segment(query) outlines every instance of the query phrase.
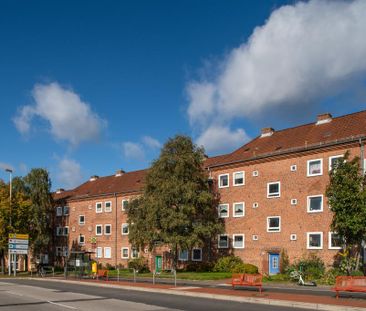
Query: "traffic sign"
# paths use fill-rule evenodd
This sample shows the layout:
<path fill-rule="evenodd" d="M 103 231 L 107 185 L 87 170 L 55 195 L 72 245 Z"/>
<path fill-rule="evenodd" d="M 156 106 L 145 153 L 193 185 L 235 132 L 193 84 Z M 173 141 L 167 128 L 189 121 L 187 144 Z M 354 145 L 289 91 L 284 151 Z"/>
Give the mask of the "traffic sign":
<path fill-rule="evenodd" d="M 28 245 L 20 244 L 9 244 L 9 249 L 23 249 L 28 250 Z"/>
<path fill-rule="evenodd" d="M 23 244 L 27 245 L 29 244 L 29 240 L 17 239 L 9 239 L 9 243 L 16 244 Z"/>
<path fill-rule="evenodd" d="M 14 233 L 10 233 L 9 235 L 9 239 L 19 239 L 28 240 L 29 238 L 29 234 L 22 234 Z"/>
<path fill-rule="evenodd" d="M 17 254 L 21 255 L 25 254 L 26 255 L 28 254 L 28 250 L 20 249 L 9 249 L 10 254 Z"/>

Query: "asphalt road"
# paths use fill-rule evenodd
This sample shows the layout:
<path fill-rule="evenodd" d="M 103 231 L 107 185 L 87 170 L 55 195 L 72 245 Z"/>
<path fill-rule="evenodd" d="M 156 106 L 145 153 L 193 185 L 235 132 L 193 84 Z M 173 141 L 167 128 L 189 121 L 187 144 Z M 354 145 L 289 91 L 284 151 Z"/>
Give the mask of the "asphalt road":
<path fill-rule="evenodd" d="M 0 311 L 6 310 L 42 310 L 85 310 L 89 311 L 114 310 L 149 311 L 178 310 L 216 311 L 229 310 L 254 311 L 254 310 L 269 311 L 294 311 L 303 309 L 271 306 L 261 304 L 243 303 L 217 300 L 156 293 L 134 291 L 114 288 L 105 288 L 69 283 L 42 281 L 22 279 L 4 280 L 0 280 Z"/>

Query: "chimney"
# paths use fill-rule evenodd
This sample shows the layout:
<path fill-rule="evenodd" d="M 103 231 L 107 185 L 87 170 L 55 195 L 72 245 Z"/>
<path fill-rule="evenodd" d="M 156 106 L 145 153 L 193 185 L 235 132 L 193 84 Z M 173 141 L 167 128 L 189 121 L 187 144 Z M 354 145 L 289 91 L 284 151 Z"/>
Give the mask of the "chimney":
<path fill-rule="evenodd" d="M 116 171 L 115 176 L 116 177 L 117 177 L 121 176 L 125 174 L 125 171 L 121 169 L 120 169 Z"/>
<path fill-rule="evenodd" d="M 262 128 L 261 131 L 261 136 L 259 137 L 268 137 L 273 135 L 274 131 L 274 129 L 272 128 L 267 127 L 269 128 Z"/>
<path fill-rule="evenodd" d="M 209 157 L 207 154 L 204 154 L 203 157 L 203 162 L 207 160 Z"/>
<path fill-rule="evenodd" d="M 56 194 L 59 194 L 65 191 L 63 188 L 60 188 L 56 190 Z"/>
<path fill-rule="evenodd" d="M 89 181 L 91 181 L 91 182 L 96 180 L 100 177 L 96 175 L 94 175 L 90 177 Z"/>
<path fill-rule="evenodd" d="M 332 115 L 329 113 L 323 113 L 325 114 L 320 114 L 317 116 L 317 120 L 316 125 L 318 125 L 331 122 L 332 120 Z"/>

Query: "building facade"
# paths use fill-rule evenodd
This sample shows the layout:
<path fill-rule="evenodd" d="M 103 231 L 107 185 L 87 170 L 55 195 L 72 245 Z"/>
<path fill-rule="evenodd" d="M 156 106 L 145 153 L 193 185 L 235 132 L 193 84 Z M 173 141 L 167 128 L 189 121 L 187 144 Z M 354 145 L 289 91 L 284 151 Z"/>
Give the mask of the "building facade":
<path fill-rule="evenodd" d="M 337 161 L 348 151 L 351 158 L 358 156 L 364 171 L 364 141 L 366 137 L 366 111 L 334 118 L 329 114 L 319 115 L 316 122 L 275 132 L 272 128 L 264 128 L 259 136 L 235 151 L 225 155 L 209 158 L 203 164 L 220 195 L 220 203 L 218 207 L 218 217 L 222 218 L 225 224 L 225 233 L 218 236 L 214 248 L 221 255 L 232 253 L 242 258 L 244 262 L 255 264 L 264 273 L 275 274 L 279 272 L 282 252 L 286 251 L 291 262 L 315 253 L 319 257 L 330 267 L 333 263 L 341 246 L 341 240 L 337 234 L 330 231 L 332 215 L 325 193 L 329 180 L 329 172 Z M 151 268 L 159 266 L 166 268 L 169 263 L 169 249 L 162 247 L 152 254 L 146 250 L 134 251 L 128 240 L 128 227 L 125 208 L 130 200 L 141 194 L 144 178 L 147 170 L 126 173 L 118 170 L 115 175 L 99 178 L 95 175 L 87 182 L 72 190 L 55 194 L 55 198 L 59 204 L 56 208 L 56 217 L 58 225 L 56 229 L 56 256 L 65 256 L 77 246 L 91 252 L 96 260 L 105 264 L 127 266 L 128 260 L 142 256 L 146 257 Z M 203 260 L 208 256 L 200 248 L 181 252 L 179 258 L 182 262 Z"/>

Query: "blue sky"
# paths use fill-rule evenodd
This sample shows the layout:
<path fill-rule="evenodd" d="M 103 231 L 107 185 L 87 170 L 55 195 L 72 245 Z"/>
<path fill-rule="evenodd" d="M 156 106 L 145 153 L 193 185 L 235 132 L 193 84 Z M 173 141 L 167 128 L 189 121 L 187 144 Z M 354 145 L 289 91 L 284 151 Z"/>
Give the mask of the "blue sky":
<path fill-rule="evenodd" d="M 7 166 L 13 167 L 16 175 L 25 175 L 32 167 L 44 167 L 50 171 L 54 189 L 60 187 L 69 188 L 87 179 L 92 175 L 110 175 L 121 167 L 127 171 L 149 167 L 150 161 L 159 155 L 159 149 L 166 139 L 178 133 L 191 135 L 196 142 L 205 146 L 209 155 L 229 152 L 257 135 L 262 127 L 271 126 L 278 129 L 314 121 L 315 115 L 327 111 L 337 115 L 365 109 L 365 62 L 366 40 L 363 35 L 365 12 L 362 1 L 315 1 L 307 2 L 285 1 L 213 1 L 30 1 L 2 0 L 0 4 L 0 126 L 2 141 L 0 152 L 0 178 L 9 179 L 3 168 Z"/>

